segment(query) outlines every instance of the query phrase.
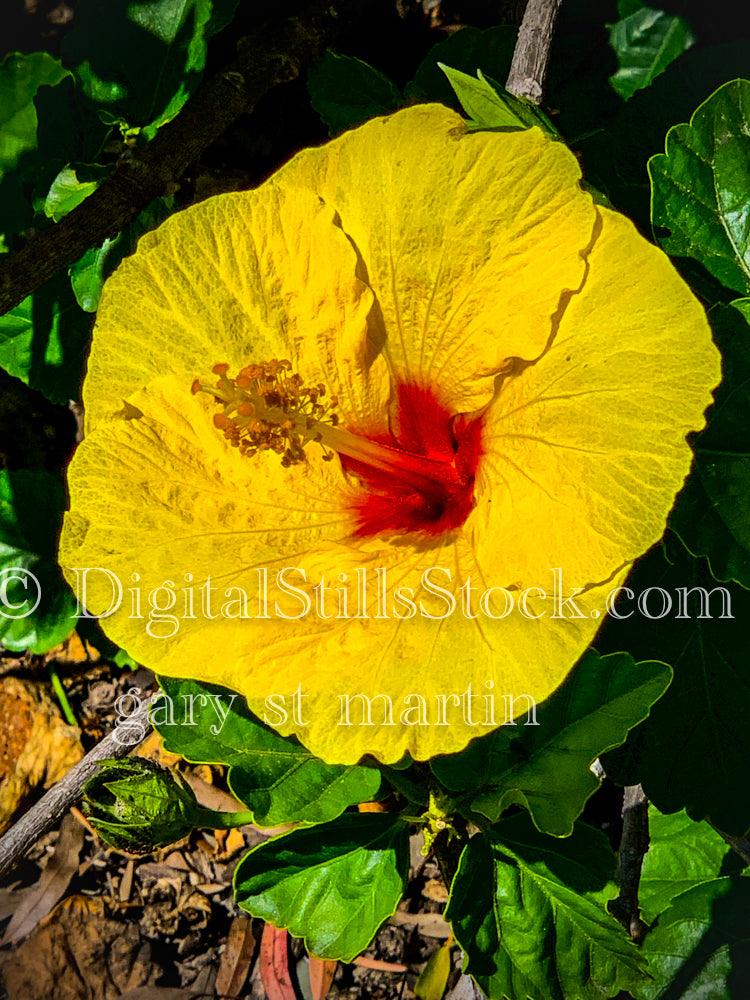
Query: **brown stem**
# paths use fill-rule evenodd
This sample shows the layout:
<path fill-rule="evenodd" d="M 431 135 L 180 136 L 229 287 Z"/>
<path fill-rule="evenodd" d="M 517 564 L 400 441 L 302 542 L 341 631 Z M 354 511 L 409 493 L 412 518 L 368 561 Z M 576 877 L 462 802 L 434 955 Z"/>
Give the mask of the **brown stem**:
<path fill-rule="evenodd" d="M 745 865 L 750 865 L 750 839 L 747 837 L 738 837 L 727 834 L 715 827 L 723 838 L 743 860 Z"/>
<path fill-rule="evenodd" d="M 100 761 L 109 758 L 122 757 L 134 749 L 152 731 L 148 711 L 153 699 L 151 695 L 128 719 L 103 739 L 73 768 L 56 784 L 0 839 L 0 877 L 5 874 L 70 807 L 80 795 L 85 782 L 96 773 Z"/>
<path fill-rule="evenodd" d="M 505 86 L 507 91 L 519 97 L 525 98 L 537 105 L 541 103 L 543 94 L 553 32 L 561 0 L 529 0 L 520 28 L 508 78 Z"/>
<path fill-rule="evenodd" d="M 620 887 L 620 894 L 610 905 L 610 911 L 628 930 L 633 940 L 637 942 L 642 939 L 648 926 L 641 920 L 638 893 L 643 859 L 649 847 L 648 801 L 640 785 L 625 787 L 622 811 L 623 829 L 618 858 L 617 880 Z"/>
<path fill-rule="evenodd" d="M 113 172 L 95 192 L 57 224 L 29 239 L 23 248 L 0 259 L 0 315 L 17 305 L 61 268 L 75 262 L 87 249 L 100 246 L 106 237 L 113 237 L 155 198 L 172 189 L 189 165 L 241 115 L 252 110 L 259 100 L 276 85 L 296 78 L 306 64 L 331 40 L 344 15 L 351 17 L 363 7 L 365 0 L 312 0 L 300 14 L 271 24 L 257 36 L 239 41 L 237 59 L 227 68 L 205 81 L 177 117 L 159 130 L 152 142 L 122 157 Z"/>

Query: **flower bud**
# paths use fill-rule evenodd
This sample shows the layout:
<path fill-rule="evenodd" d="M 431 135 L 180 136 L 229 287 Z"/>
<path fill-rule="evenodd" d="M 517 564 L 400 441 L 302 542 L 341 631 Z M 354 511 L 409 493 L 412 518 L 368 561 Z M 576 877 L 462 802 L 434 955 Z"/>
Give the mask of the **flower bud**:
<path fill-rule="evenodd" d="M 83 791 L 83 811 L 93 826 L 105 842 L 117 850 L 138 854 L 145 853 L 182 839 L 200 824 L 200 808 L 192 790 L 180 776 L 174 777 L 170 771 L 149 759 L 137 757 L 130 757 L 121 760 L 109 759 L 101 762 L 99 771 L 85 785 Z"/>

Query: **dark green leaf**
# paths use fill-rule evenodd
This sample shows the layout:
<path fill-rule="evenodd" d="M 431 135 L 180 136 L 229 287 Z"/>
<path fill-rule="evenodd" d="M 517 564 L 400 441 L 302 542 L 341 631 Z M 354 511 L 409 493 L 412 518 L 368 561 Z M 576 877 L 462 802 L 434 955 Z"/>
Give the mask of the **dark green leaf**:
<path fill-rule="evenodd" d="M 480 790 L 471 800 L 471 809 L 496 822 L 510 805 L 521 805 L 528 809 L 539 830 L 557 836 L 569 835 L 588 798 L 599 787 L 599 781 L 590 769 L 591 762 L 605 750 L 624 742 L 628 731 L 647 716 L 651 705 L 662 695 L 671 680 L 670 668 L 660 663 L 636 663 L 626 653 L 603 658 L 592 650 L 586 653 L 564 684 L 537 710 L 537 724 L 504 727 L 472 743 L 463 753 L 432 759 L 431 767 L 439 781 L 452 791 Z"/>
<path fill-rule="evenodd" d="M 0 471 L 0 595 L 0 643 L 12 650 L 30 649 L 36 653 L 44 652 L 63 641 L 76 625 L 76 600 L 63 580 L 56 562 L 57 538 L 63 511 L 66 505 L 65 491 L 59 479 L 47 472 L 15 471 Z"/>
<path fill-rule="evenodd" d="M 734 876 L 702 883 L 677 897 L 669 908 L 659 916 L 658 922 L 645 939 L 642 952 L 649 962 L 649 970 L 654 977 L 653 983 L 643 983 L 635 993 L 639 1000 L 736 1000 L 746 996 L 750 980 L 750 879 Z"/>
<path fill-rule="evenodd" d="M 148 126 L 147 137 L 176 115 L 199 84 L 206 62 L 207 41 L 231 20 L 238 0 L 125 0 L 109 0 L 104 6 L 96 0 L 79 0 L 72 29 L 62 45 L 65 63 L 73 67 L 87 97 L 95 103 L 106 105 L 109 112 L 135 125 Z"/>
<path fill-rule="evenodd" d="M 434 46 L 420 65 L 414 78 L 405 89 L 406 99 L 438 101 L 460 111 L 460 105 L 450 84 L 440 67 L 441 63 L 474 77 L 479 69 L 486 75 L 501 81 L 507 78 L 517 36 L 517 28 L 509 26 L 499 26 L 484 30 L 471 27 L 466 27 L 450 36 L 447 40 Z"/>
<path fill-rule="evenodd" d="M 711 572 L 715 579 L 722 582 L 733 580 L 746 587 L 750 587 L 750 553 L 736 542 L 727 526 L 712 503 L 694 466 L 670 516 L 669 526 L 680 538 L 690 553 L 696 557 L 707 556 Z"/>
<path fill-rule="evenodd" d="M 348 806 L 373 798 L 380 786 L 380 773 L 374 768 L 325 764 L 293 739 L 282 737 L 253 716 L 240 696 L 225 689 L 192 681 L 160 677 L 160 684 L 170 701 L 162 700 L 153 713 L 154 726 L 162 734 L 166 748 L 193 762 L 221 763 L 229 766 L 229 784 L 237 798 L 251 810 L 258 826 L 273 827 L 288 822 L 323 823 L 341 814 Z M 185 725 L 186 716 L 194 721 Z"/>
<path fill-rule="evenodd" d="M 652 186 L 652 224 L 669 230 L 669 235 L 659 240 L 670 255 L 694 258 L 725 286 L 743 295 L 750 293 L 750 222 L 747 217 L 750 200 L 750 82 L 738 79 L 719 88 L 693 115 L 689 125 L 677 125 L 667 134 L 666 153 L 655 156 L 648 162 Z"/>
<path fill-rule="evenodd" d="M 85 352 L 88 342 L 91 318 L 78 307 L 64 272 L 58 274 L 12 310 L 0 317 L 0 366 L 46 396 L 53 402 L 64 403 L 78 398 L 83 373 Z"/>
<path fill-rule="evenodd" d="M 612 996 L 620 989 L 629 989 L 639 982 L 645 963 L 621 927 L 606 911 L 606 902 L 617 893 L 611 880 L 616 862 L 604 835 L 580 823 L 570 838 L 554 839 L 538 833 L 524 814 L 501 822 L 491 833 L 474 835 L 462 854 L 446 913 L 456 938 L 468 957 L 465 968 L 489 997 L 517 1000 L 540 996 L 547 1000 L 593 1000 Z"/>
<path fill-rule="evenodd" d="M 708 426 L 695 443 L 697 464 L 701 481 L 717 512 L 729 529 L 733 537 L 746 551 L 750 550 L 750 355 L 750 298 L 728 307 L 719 305 L 711 312 L 716 338 L 724 359 L 724 379 L 716 394 L 716 402 L 710 413 Z"/>
<path fill-rule="evenodd" d="M 611 78 L 611 82 L 616 91 L 625 99 L 630 98 L 636 91 L 649 85 L 671 62 L 692 45 L 694 40 L 688 26 L 682 18 L 669 15 L 663 11 L 641 6 L 610 27 L 610 43 L 617 54 L 619 69 Z"/>
<path fill-rule="evenodd" d="M 68 74 L 60 62 L 45 52 L 37 52 L 28 55 L 14 54 L 8 55 L 0 65 L 0 178 L 10 169 L 16 166 L 22 153 L 36 148 L 37 118 L 33 100 L 39 87 L 43 85 L 55 85 Z"/>
<path fill-rule="evenodd" d="M 30 220 L 32 214 L 21 185 L 27 161 L 37 149 L 37 114 L 33 100 L 40 87 L 58 84 L 68 73 L 58 60 L 43 51 L 27 55 L 11 54 L 0 64 L 0 232 L 14 232 Z"/>
<path fill-rule="evenodd" d="M 310 953 L 320 958 L 350 961 L 368 946 L 382 922 L 394 913 L 403 893 L 409 869 L 409 829 L 397 816 L 365 813 L 344 815 L 329 823 L 310 829 L 299 829 L 260 845 L 245 856 L 236 869 L 234 881 L 236 902 L 250 913 L 303 938 Z"/>
<path fill-rule="evenodd" d="M 747 655 L 746 623 L 750 616 L 750 592 L 732 584 L 718 585 L 704 560 L 694 560 L 674 537 L 668 536 L 666 550 L 659 546 L 639 562 L 626 585 L 633 592 L 615 605 L 616 614 L 632 616 L 623 621 L 609 619 L 595 642 L 600 651 L 626 648 L 638 659 L 647 657 L 671 662 L 675 676 L 670 687 L 653 708 L 648 719 L 632 730 L 624 746 L 607 753 L 602 759 L 607 774 L 620 784 L 642 784 L 647 795 L 662 812 L 669 813 L 685 808 L 696 821 L 708 817 L 718 828 L 740 836 L 750 825 L 750 774 L 745 765 L 750 753 L 750 731 L 745 723 L 750 711 L 750 665 Z"/>
<path fill-rule="evenodd" d="M 592 99 L 570 102 L 576 87 L 552 90 L 557 65 L 553 60 L 550 70 L 549 93 L 552 106 L 562 109 L 557 124 L 568 141 L 574 141 L 588 129 L 588 135 L 577 141 L 576 150 L 581 153 L 587 179 L 607 195 L 617 208 L 634 218 L 644 233 L 651 231 L 650 190 L 647 162 L 653 155 L 663 152 L 665 136 L 669 128 L 679 122 L 687 121 L 698 105 L 707 99 L 714 90 L 733 77 L 746 75 L 750 59 L 750 41 L 743 40 L 727 44 L 692 48 L 678 58 L 646 88 L 638 91 L 625 103 L 617 96 L 605 76 L 606 89 L 617 106 L 609 109 L 597 100 L 597 115 L 591 115 Z M 709 302 L 720 301 L 727 295 L 718 281 L 694 259 L 682 258 L 674 261 L 688 280 Z M 592 78 L 580 66 L 577 79 L 578 93 Z M 569 70 L 570 64 L 563 63 L 560 70 Z M 606 48 L 615 63 L 613 50 Z M 615 64 L 608 71 L 609 76 L 616 68 Z"/>
<path fill-rule="evenodd" d="M 750 299 L 735 301 L 732 306 L 717 305 L 709 312 L 716 342 L 724 358 L 723 380 L 715 395 L 716 402 L 709 412 L 707 428 L 695 438 L 696 465 L 690 480 L 678 500 L 670 522 L 692 554 L 708 557 L 714 575 L 721 580 L 733 579 L 750 588 L 750 322 Z"/>
<path fill-rule="evenodd" d="M 310 68 L 308 75 L 308 89 L 312 105 L 328 128 L 330 135 L 334 136 L 373 117 L 386 114 L 398 108 L 402 101 L 402 96 L 397 87 L 383 74 L 359 59 L 327 50 Z"/>
<path fill-rule="evenodd" d="M 662 815 L 651 806 L 649 810 L 649 850 L 644 858 L 639 886 L 639 901 L 643 918 L 650 923 L 678 896 L 697 885 L 731 872 L 739 872 L 742 867 L 742 859 L 708 823 L 692 821 L 684 811 L 669 815 Z"/>

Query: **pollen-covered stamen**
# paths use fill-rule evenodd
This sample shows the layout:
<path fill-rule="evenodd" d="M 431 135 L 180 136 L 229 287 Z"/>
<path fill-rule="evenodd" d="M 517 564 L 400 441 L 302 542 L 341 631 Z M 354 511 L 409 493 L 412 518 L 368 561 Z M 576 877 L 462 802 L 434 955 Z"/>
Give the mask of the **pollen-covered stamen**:
<path fill-rule="evenodd" d="M 298 374 L 291 374 L 291 363 L 286 360 L 273 360 L 265 363 L 247 365 L 234 379 L 228 375 L 229 366 L 224 363 L 215 365 L 212 372 L 219 377 L 217 382 L 209 383 L 196 379 L 192 386 L 192 393 L 207 392 L 223 407 L 214 417 L 214 423 L 228 441 L 245 455 L 251 456 L 261 451 L 270 450 L 282 456 L 282 465 L 288 466 L 305 460 L 304 447 L 310 440 L 321 440 L 319 428 L 334 428 L 338 420 L 335 410 L 337 403 L 335 396 L 327 397 L 324 384 L 306 385 Z M 324 449 L 324 459 L 333 459 L 333 452 Z"/>
<path fill-rule="evenodd" d="M 462 525 L 474 505 L 474 477 L 481 454 L 482 415 L 471 418 L 452 415 L 429 388 L 406 383 L 396 384 L 395 433 L 388 427 L 357 435 L 338 426 L 335 397 L 327 397 L 323 384 L 306 386 L 300 376 L 292 373 L 290 361 L 272 361 L 243 368 L 235 379 L 229 376 L 227 364 L 216 365 L 213 370 L 219 381 L 212 385 L 196 379 L 191 390 L 209 392 L 223 408 L 213 419 L 216 426 L 245 456 L 269 449 L 281 455 L 284 467 L 306 460 L 305 447 L 313 441 L 321 445 L 326 461 L 338 452 L 345 470 L 357 476 L 369 490 L 353 500 L 358 535 L 370 535 L 383 530 L 416 531 L 437 534 Z"/>

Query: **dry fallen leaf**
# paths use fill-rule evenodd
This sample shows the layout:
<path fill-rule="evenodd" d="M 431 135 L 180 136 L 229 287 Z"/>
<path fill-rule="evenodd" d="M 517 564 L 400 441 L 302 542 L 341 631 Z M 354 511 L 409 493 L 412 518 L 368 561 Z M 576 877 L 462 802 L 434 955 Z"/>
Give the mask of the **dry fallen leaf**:
<path fill-rule="evenodd" d="M 0 947 L 17 943 L 33 931 L 42 919 L 48 915 L 64 894 L 74 874 L 78 871 L 80 854 L 84 843 L 84 829 L 72 815 L 68 814 L 62 822 L 59 836 L 54 852 L 49 858 L 37 884 L 15 892 L 17 906 L 3 938 L 0 942 Z"/>
<path fill-rule="evenodd" d="M 309 957 L 309 976 L 312 996 L 314 1000 L 325 1000 L 331 988 L 338 964 L 335 960 L 323 960 L 311 955 Z"/>
<path fill-rule="evenodd" d="M 408 966 L 400 964 L 372 958 L 368 956 L 360 955 L 355 958 L 352 964 L 365 968 L 386 972 L 401 973 L 408 971 Z"/>
<path fill-rule="evenodd" d="M 430 879 L 426 881 L 422 891 L 422 896 L 428 899 L 442 903 L 447 903 L 449 894 L 444 882 L 440 879 Z"/>
<path fill-rule="evenodd" d="M 122 994 L 119 1000 L 197 1000 L 200 996 L 205 999 L 205 995 L 199 992 L 195 992 L 192 987 L 182 988 L 149 986 L 147 987 L 140 987 Z"/>
<path fill-rule="evenodd" d="M 425 936 L 440 939 L 447 939 L 451 933 L 450 925 L 441 914 L 433 913 L 410 913 L 403 911 L 397 911 L 387 922 L 399 926 L 417 927 L 418 931 Z"/>
<path fill-rule="evenodd" d="M 25 682 L 13 677 L 0 678 L 0 833 L 6 828 L 22 800 L 37 786 L 50 787 L 66 774 L 83 756 L 79 729 L 65 723 L 45 687 L 38 682 Z"/>
<path fill-rule="evenodd" d="M 49 650 L 44 656 L 44 660 L 47 664 L 51 661 L 58 663 L 70 664 L 93 663 L 100 659 L 100 655 L 93 645 L 83 641 L 76 631 L 72 631 L 68 637 L 60 644 Z"/>
<path fill-rule="evenodd" d="M 161 973 L 160 969 L 150 963 L 148 947 L 143 944 L 138 926 L 107 918 L 103 900 L 89 897 L 73 896 L 64 900 L 15 951 L 3 956 L 3 975 L 9 1000 L 118 1000 L 124 991 L 142 986 L 150 986 Z"/>
<path fill-rule="evenodd" d="M 296 1000 L 296 994 L 291 977 L 288 955 L 288 934 L 286 930 L 278 930 L 270 924 L 265 924 L 263 932 L 260 956 L 262 980 L 269 1000 Z"/>
<path fill-rule="evenodd" d="M 239 997 L 251 965 L 255 949 L 256 941 L 252 931 L 252 922 L 246 915 L 240 914 L 234 918 L 230 927 L 225 948 L 217 974 L 215 988 L 217 995 L 229 997 Z"/>

